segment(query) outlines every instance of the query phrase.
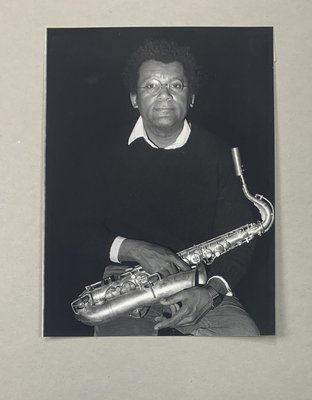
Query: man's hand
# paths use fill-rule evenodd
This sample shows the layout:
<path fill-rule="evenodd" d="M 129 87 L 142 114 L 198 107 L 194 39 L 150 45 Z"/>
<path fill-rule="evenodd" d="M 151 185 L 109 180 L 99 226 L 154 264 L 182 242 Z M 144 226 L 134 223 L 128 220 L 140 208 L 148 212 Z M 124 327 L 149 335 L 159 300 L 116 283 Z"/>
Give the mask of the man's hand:
<path fill-rule="evenodd" d="M 189 270 L 189 266 L 170 250 L 166 248 L 151 243 L 135 240 L 127 239 L 122 242 L 120 247 L 118 257 L 120 261 L 125 262 L 133 261 L 138 263 L 147 273 L 159 273 L 164 277 L 182 271 Z"/>
<path fill-rule="evenodd" d="M 196 287 L 187 289 L 161 300 L 160 303 L 165 306 L 170 306 L 171 314 L 171 318 L 161 317 L 154 318 L 158 322 L 155 326 L 155 329 L 172 328 L 194 324 L 209 311 L 213 308 L 213 300 L 212 293 L 210 288 L 205 288 Z"/>

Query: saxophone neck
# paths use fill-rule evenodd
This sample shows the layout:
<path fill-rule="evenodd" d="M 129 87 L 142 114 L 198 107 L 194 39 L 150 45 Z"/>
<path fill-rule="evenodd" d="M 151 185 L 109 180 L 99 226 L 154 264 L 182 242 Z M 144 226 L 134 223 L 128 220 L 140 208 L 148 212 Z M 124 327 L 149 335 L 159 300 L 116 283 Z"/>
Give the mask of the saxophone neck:
<path fill-rule="evenodd" d="M 262 195 L 251 195 L 247 187 L 243 174 L 244 169 L 243 168 L 240 157 L 239 149 L 237 147 L 232 149 L 232 156 L 236 175 L 240 178 L 243 192 L 246 198 L 250 201 L 256 206 L 260 213 L 261 217 L 261 224 L 262 230 L 261 234 L 262 234 L 268 231 L 272 225 L 274 221 L 274 209 L 272 203 Z"/>
<path fill-rule="evenodd" d="M 258 210 L 261 216 L 262 233 L 264 233 L 268 231 L 272 225 L 274 221 L 274 209 L 272 203 L 266 198 L 263 195 L 255 194 L 255 196 L 251 195 L 243 179 L 242 178 L 242 183 L 243 191 L 245 195 L 246 198 L 251 201 Z"/>

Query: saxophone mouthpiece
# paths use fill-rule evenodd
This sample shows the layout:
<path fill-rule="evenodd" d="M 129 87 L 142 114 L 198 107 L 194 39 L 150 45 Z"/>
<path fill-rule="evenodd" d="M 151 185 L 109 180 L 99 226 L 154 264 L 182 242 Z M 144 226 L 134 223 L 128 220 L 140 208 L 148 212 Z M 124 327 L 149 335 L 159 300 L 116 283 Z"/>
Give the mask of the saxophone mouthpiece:
<path fill-rule="evenodd" d="M 242 177 L 243 175 L 243 171 L 241 162 L 240 155 L 238 147 L 236 147 L 231 149 L 235 172 L 236 175 Z"/>

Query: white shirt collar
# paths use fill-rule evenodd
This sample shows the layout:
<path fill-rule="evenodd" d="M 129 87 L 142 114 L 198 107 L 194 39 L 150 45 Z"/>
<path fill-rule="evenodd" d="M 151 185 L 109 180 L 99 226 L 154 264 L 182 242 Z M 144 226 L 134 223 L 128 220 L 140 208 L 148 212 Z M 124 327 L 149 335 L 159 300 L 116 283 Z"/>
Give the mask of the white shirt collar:
<path fill-rule="evenodd" d="M 137 139 L 142 137 L 150 146 L 154 148 L 158 148 L 148 137 L 145 130 L 143 123 L 142 117 L 140 116 L 135 125 L 132 131 L 128 141 L 128 145 L 129 145 L 134 141 Z M 189 137 L 191 130 L 190 124 L 185 120 L 184 121 L 184 125 L 182 130 L 178 137 L 176 138 L 175 142 L 165 147 L 166 150 L 174 149 L 182 147 L 187 141 Z"/>

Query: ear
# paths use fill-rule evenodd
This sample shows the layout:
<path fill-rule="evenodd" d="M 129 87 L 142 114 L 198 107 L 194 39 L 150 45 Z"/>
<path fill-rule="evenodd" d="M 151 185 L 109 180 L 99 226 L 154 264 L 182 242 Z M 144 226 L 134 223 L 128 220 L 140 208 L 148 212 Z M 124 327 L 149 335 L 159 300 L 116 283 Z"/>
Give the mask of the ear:
<path fill-rule="evenodd" d="M 195 98 L 195 94 L 192 94 L 190 100 L 190 107 L 194 107 Z"/>
<path fill-rule="evenodd" d="M 138 108 L 137 99 L 137 94 L 135 93 L 130 93 L 130 98 L 133 108 Z"/>

